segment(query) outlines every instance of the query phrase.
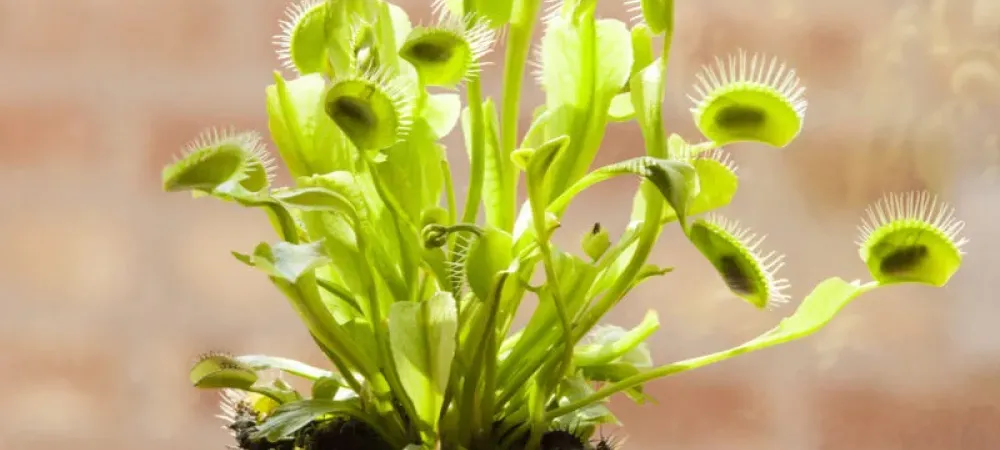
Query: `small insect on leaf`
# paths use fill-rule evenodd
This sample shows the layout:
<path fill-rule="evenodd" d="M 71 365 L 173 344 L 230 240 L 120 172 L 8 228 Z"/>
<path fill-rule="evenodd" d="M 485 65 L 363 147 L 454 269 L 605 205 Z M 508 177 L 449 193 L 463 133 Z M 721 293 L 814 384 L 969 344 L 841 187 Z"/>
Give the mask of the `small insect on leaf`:
<path fill-rule="evenodd" d="M 586 255 L 596 262 L 611 246 L 611 242 L 608 231 L 602 228 L 600 223 L 595 223 L 591 230 L 583 236 L 581 245 Z"/>
<path fill-rule="evenodd" d="M 869 207 L 860 227 L 859 253 L 875 280 L 883 284 L 913 282 L 942 288 L 960 267 L 964 253 L 962 247 L 969 241 L 960 235 L 965 223 L 955 218 L 953 209 L 927 192 L 910 192 L 903 194 L 889 194 Z"/>
<path fill-rule="evenodd" d="M 757 142 L 779 148 L 787 146 L 801 131 L 807 104 L 804 95 L 805 90 L 795 72 L 776 59 L 759 54 L 749 55 L 742 50 L 736 55 L 729 55 L 727 64 L 717 57 L 715 67 L 708 65 L 697 76 L 698 82 L 694 88 L 697 96 L 688 96 L 695 105 L 691 109 L 697 127 L 709 139 L 722 146 L 737 142 Z"/>

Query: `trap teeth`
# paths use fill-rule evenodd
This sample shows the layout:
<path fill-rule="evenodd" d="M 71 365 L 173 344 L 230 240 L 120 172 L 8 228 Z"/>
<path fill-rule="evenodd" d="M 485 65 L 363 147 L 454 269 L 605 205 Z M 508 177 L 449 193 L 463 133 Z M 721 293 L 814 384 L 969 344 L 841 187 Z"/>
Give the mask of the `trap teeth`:
<path fill-rule="evenodd" d="M 765 254 L 759 248 L 766 237 L 756 235 L 746 228 L 741 227 L 738 222 L 713 214 L 705 218 L 700 218 L 692 223 L 688 232 L 688 238 L 715 268 L 731 292 L 759 309 L 771 309 L 787 302 L 789 297 L 782 292 L 789 287 L 788 281 L 776 275 L 784 264 L 784 256 L 772 251 Z"/>
<path fill-rule="evenodd" d="M 960 235 L 965 223 L 955 217 L 953 208 L 927 192 L 909 192 L 902 194 L 889 194 L 880 199 L 867 209 L 860 225 L 859 254 L 875 281 L 883 284 L 900 283 L 917 283 L 940 287 L 945 285 L 959 268 L 964 254 L 962 248 L 969 241 Z"/>
<path fill-rule="evenodd" d="M 741 49 L 738 54 L 728 56 L 727 63 L 716 57 L 715 65 L 707 65 L 696 75 L 695 94 L 688 96 L 694 105 L 691 110 L 696 125 L 704 136 L 721 146 L 737 142 L 758 142 L 778 148 L 787 146 L 801 131 L 807 106 L 804 96 L 805 90 L 795 72 L 776 59 L 759 54 L 749 55 Z"/>

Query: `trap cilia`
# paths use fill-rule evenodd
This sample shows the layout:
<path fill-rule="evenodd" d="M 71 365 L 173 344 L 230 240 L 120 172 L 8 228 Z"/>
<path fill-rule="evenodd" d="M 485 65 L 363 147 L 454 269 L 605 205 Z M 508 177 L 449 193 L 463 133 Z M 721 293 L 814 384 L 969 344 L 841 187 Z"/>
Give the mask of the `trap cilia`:
<path fill-rule="evenodd" d="M 701 136 L 686 138 L 667 132 L 662 119 L 666 71 L 673 34 L 673 0 L 635 0 L 625 3 L 636 16 L 629 21 L 597 17 L 595 0 L 457 0 L 436 2 L 428 24 L 414 23 L 403 8 L 382 0 L 307 0 L 290 5 L 275 42 L 282 67 L 265 91 L 268 130 L 292 185 L 273 186 L 275 163 L 262 135 L 252 130 L 212 129 L 194 138 L 179 158 L 163 170 L 163 188 L 257 209 L 271 221 L 277 238 L 233 255 L 240 262 L 263 273 L 287 300 L 330 364 L 319 368 L 285 357 L 212 352 L 201 355 L 189 374 L 195 387 L 222 391 L 222 417 L 233 436 L 231 446 L 245 450 L 416 449 L 612 449 L 619 443 L 601 433 L 601 425 L 618 423 L 606 400 L 617 393 L 645 403 L 644 383 L 812 334 L 861 293 L 900 282 L 944 287 L 963 261 L 962 223 L 931 193 L 890 194 L 872 205 L 860 222 L 859 252 L 872 281 L 848 281 L 834 276 L 819 283 L 774 328 L 737 347 L 675 363 L 654 364 L 645 341 L 660 325 L 654 310 L 632 329 L 600 322 L 635 286 L 673 271 L 647 262 L 663 229 L 676 226 L 718 272 L 719 282 L 753 309 L 778 309 L 789 300 L 781 255 L 767 248 L 763 237 L 717 212 L 732 201 L 738 186 L 737 168 L 724 150 L 750 141 L 775 150 L 790 146 L 802 129 L 808 103 L 796 72 L 778 58 L 736 49 L 693 74 L 689 108 Z M 598 223 L 582 236 L 579 248 L 561 249 L 551 238 L 572 200 L 590 187 L 619 176 L 639 180 L 625 231 L 614 237 Z M 601 167 L 592 167 L 608 125 L 613 122 L 635 124 L 644 141 L 644 155 Z M 458 187 L 442 139 L 454 131 L 463 137 L 469 180 Z M 536 82 L 545 96 L 527 122 L 520 115 L 524 82 Z M 480 75 L 486 70 L 502 70 L 502 90 L 498 98 L 484 95 Z M 515 313 L 529 296 L 538 301 L 525 325 L 514 327 Z M 505 41 L 504 54 L 488 62 L 498 40 Z M 301 378 L 311 389 L 293 389 L 287 378 Z"/>

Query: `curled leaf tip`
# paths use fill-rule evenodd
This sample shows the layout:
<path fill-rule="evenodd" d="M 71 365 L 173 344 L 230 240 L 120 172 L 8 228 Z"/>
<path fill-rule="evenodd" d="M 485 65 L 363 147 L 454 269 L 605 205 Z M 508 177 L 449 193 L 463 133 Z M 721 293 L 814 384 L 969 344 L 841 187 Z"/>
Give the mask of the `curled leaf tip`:
<path fill-rule="evenodd" d="M 326 56 L 326 22 L 328 5 L 326 0 L 297 0 L 286 8 L 284 13 L 285 17 L 279 21 L 280 31 L 273 39 L 277 54 L 282 67 L 303 74 L 319 72 L 323 69 Z"/>
<path fill-rule="evenodd" d="M 325 95 L 325 109 L 327 114 L 359 149 L 377 151 L 391 146 L 406 138 L 412 123 L 413 96 L 411 87 L 403 77 L 388 69 L 369 70 L 358 76 L 345 77 L 333 83 Z"/>
<path fill-rule="evenodd" d="M 778 148 L 786 147 L 801 131 L 807 106 L 807 102 L 804 96 L 805 88 L 794 71 L 774 57 L 769 58 L 761 54 L 749 55 L 741 49 L 736 55 L 730 55 L 725 63 L 718 57 L 714 66 L 707 64 L 697 76 L 698 82 L 694 85 L 695 96 L 688 96 L 695 105 L 691 109 L 696 125 L 705 136 L 720 146 L 736 142 L 759 142 Z"/>
<path fill-rule="evenodd" d="M 955 217 L 953 208 L 926 191 L 902 193 L 892 193 L 883 197 L 868 208 L 860 226 L 859 253 L 875 280 L 883 284 L 913 282 L 939 287 L 944 286 L 960 266 L 968 239 L 961 235 L 965 223 Z"/>
<path fill-rule="evenodd" d="M 414 66 L 424 84 L 431 86 L 453 87 L 471 78 L 478 76 L 484 63 L 481 59 L 492 50 L 496 35 L 484 18 L 473 14 L 458 15 L 445 11 L 440 16 L 435 26 L 414 28 L 400 49 L 400 56 Z"/>
<path fill-rule="evenodd" d="M 772 251 L 765 254 L 760 248 L 766 236 L 759 236 L 735 221 L 715 214 L 711 214 L 705 218 L 700 218 L 692 223 L 688 233 L 691 241 L 715 268 L 733 293 L 760 309 L 771 309 L 788 302 L 789 298 L 783 291 L 789 287 L 788 280 L 778 277 L 777 273 L 784 264 L 784 255 Z"/>

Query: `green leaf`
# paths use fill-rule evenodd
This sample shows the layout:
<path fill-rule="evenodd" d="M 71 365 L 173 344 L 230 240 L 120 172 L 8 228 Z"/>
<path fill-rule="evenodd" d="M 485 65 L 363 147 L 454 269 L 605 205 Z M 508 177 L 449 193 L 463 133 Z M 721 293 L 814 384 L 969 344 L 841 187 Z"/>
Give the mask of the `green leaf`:
<path fill-rule="evenodd" d="M 510 158 L 505 156 L 500 144 L 499 125 L 496 108 L 491 99 L 487 99 L 483 105 L 485 147 L 483 197 L 487 224 L 502 230 L 511 230 L 514 223 L 514 206 L 516 202 L 516 194 L 514 185 L 515 177 L 515 169 Z"/>
<path fill-rule="evenodd" d="M 654 62 L 653 40 L 653 34 L 650 29 L 646 24 L 641 23 L 634 25 L 631 31 L 631 40 L 633 52 L 633 63 L 630 77 L 630 81 L 643 69 L 649 66 Z M 631 82 L 627 87 L 630 92 L 631 89 Z"/>
<path fill-rule="evenodd" d="M 346 214 L 350 219 L 356 219 L 357 215 L 354 205 L 349 200 L 339 193 L 320 187 L 306 187 L 281 190 L 273 193 L 272 197 L 287 206 L 295 208 L 303 211 L 319 211 L 338 212 Z"/>
<path fill-rule="evenodd" d="M 465 262 L 466 275 L 470 286 L 477 298 L 485 301 L 493 290 L 496 275 L 509 267 L 513 260 L 512 250 L 513 246 L 513 239 L 507 232 L 494 228 L 488 228 L 470 247 Z"/>
<path fill-rule="evenodd" d="M 302 396 L 292 387 L 280 378 L 276 378 L 269 386 L 254 386 L 249 390 L 253 392 L 265 396 L 269 398 L 279 405 L 301 400 Z"/>
<path fill-rule="evenodd" d="M 192 384 L 196 387 L 206 389 L 230 388 L 247 390 L 257 382 L 258 376 L 252 367 L 228 355 L 222 354 L 209 354 L 200 358 L 190 371 L 189 377 Z"/>
<path fill-rule="evenodd" d="M 386 188 L 399 203 L 408 220 L 415 223 L 419 220 L 423 210 L 439 206 L 444 185 L 444 181 L 440 166 L 445 157 L 444 148 L 436 142 L 436 134 L 429 123 L 419 118 L 414 123 L 406 140 L 391 147 L 384 152 L 386 159 L 376 165 L 378 176 Z"/>
<path fill-rule="evenodd" d="M 571 427 L 576 428 L 589 425 L 612 424 L 620 423 L 607 406 L 607 401 L 589 405 L 554 419 L 556 425 L 562 427 Z M 593 386 L 582 376 L 578 374 L 562 380 L 559 388 L 558 405 L 565 405 L 587 397 L 594 392 Z"/>
<path fill-rule="evenodd" d="M 394 4 L 386 2 L 384 3 L 388 8 L 394 32 L 394 42 L 397 50 L 402 47 L 407 37 L 412 30 L 412 24 L 406 11 L 402 8 Z"/>
<path fill-rule="evenodd" d="M 618 362 L 623 362 L 640 367 L 650 367 L 652 363 L 648 349 L 643 342 L 659 328 L 658 316 L 655 311 L 649 310 L 639 325 L 631 330 L 627 330 L 616 326 L 609 326 L 597 327 L 590 335 L 590 343 L 578 345 L 574 352 L 574 362 L 578 367 L 598 366 Z"/>
<path fill-rule="evenodd" d="M 687 162 L 643 156 L 608 165 L 595 170 L 576 182 L 550 203 L 549 211 L 559 215 L 566 209 L 574 198 L 589 187 L 622 175 L 636 175 L 641 176 L 652 183 L 674 211 L 684 211 L 690 209 L 689 203 L 700 194 L 700 179 L 695 167 Z M 633 219 L 642 218 L 645 210 L 645 203 L 634 205 Z M 686 215 L 681 215 L 682 223 L 686 225 Z"/>
<path fill-rule="evenodd" d="M 631 120 L 635 117 L 636 113 L 634 106 L 631 99 L 631 94 L 626 92 L 614 96 L 609 106 L 608 114 L 609 120 L 617 122 L 626 122 Z"/>
<path fill-rule="evenodd" d="M 268 86 L 266 90 L 268 121 L 271 136 L 278 148 L 282 160 L 295 178 L 320 173 L 325 173 L 351 166 L 352 153 L 350 145 L 343 133 L 326 114 L 324 102 L 327 85 L 323 75 L 316 73 L 299 77 L 288 82 L 276 71 L 274 77 L 275 84 Z"/>
<path fill-rule="evenodd" d="M 454 298 L 448 292 L 438 292 L 430 300 L 423 302 L 397 302 L 391 306 L 388 322 L 390 341 L 394 360 L 404 389 L 412 402 L 420 420 L 430 433 L 436 428 L 449 378 L 452 361 L 455 353 L 455 340 L 457 328 L 457 312 Z"/>
<path fill-rule="evenodd" d="M 687 212 L 689 208 L 689 202 L 699 194 L 700 181 L 696 170 L 689 164 L 672 161 L 661 161 L 660 163 L 649 166 L 645 178 L 652 183 L 675 212 L 682 227 L 686 229 L 687 225 Z"/>
<path fill-rule="evenodd" d="M 689 207 L 688 215 L 696 215 L 712 211 L 727 205 L 732 201 L 738 189 L 739 181 L 735 172 L 722 161 L 709 158 L 696 158 L 691 163 L 698 175 L 700 189 L 691 201 Z M 676 218 L 676 213 L 671 210 L 665 212 L 665 220 L 671 220 Z"/>
<path fill-rule="evenodd" d="M 265 243 L 259 244 L 252 255 L 238 255 L 239 259 L 267 273 L 271 280 L 288 299 L 313 336 L 341 373 L 347 373 L 352 367 L 366 376 L 374 375 L 375 369 L 371 355 L 357 348 L 356 339 L 346 333 L 344 329 L 337 324 L 328 304 L 324 303 L 317 285 L 314 269 L 330 261 L 321 252 L 320 243 L 294 244 L 280 242 L 272 246 Z"/>
<path fill-rule="evenodd" d="M 819 283 L 805 298 L 796 310 L 794 314 L 782 320 L 776 328 L 749 343 L 748 346 L 754 348 L 762 347 L 801 338 L 817 331 L 830 322 L 837 313 L 861 294 L 873 290 L 879 286 L 875 281 L 863 285 L 858 281 L 848 282 L 838 277 L 831 277 Z"/>
<path fill-rule="evenodd" d="M 549 417 L 556 417 L 604 399 L 618 392 L 640 386 L 649 381 L 723 361 L 742 354 L 798 339 L 814 333 L 831 321 L 833 317 L 849 303 L 863 293 L 869 292 L 880 286 L 876 281 L 862 284 L 858 281 L 848 282 L 838 277 L 832 277 L 820 282 L 803 301 L 793 315 L 782 320 L 777 327 L 746 343 L 729 349 L 653 368 L 622 379 L 581 400 L 560 407 L 547 413 Z"/>
<path fill-rule="evenodd" d="M 674 20 L 674 0 L 633 0 L 640 5 L 642 17 L 645 22 L 654 33 L 659 34 L 666 32 L 672 32 Z"/>
<path fill-rule="evenodd" d="M 354 347 L 359 351 L 365 354 L 374 355 L 379 351 L 375 336 L 375 330 L 369 321 L 363 318 L 355 318 L 341 325 L 347 335 L 351 336 Z"/>
<path fill-rule="evenodd" d="M 588 380 L 603 383 L 615 383 L 644 372 L 636 365 L 624 363 L 610 363 L 598 366 L 591 366 L 581 369 L 583 376 Z M 625 390 L 624 393 L 635 402 L 641 404 L 654 400 L 649 395 L 645 394 L 642 384 Z"/>
<path fill-rule="evenodd" d="M 341 194 L 353 204 L 358 214 L 358 226 L 352 230 L 342 219 L 323 217 L 323 223 L 327 229 L 320 228 L 321 234 L 314 235 L 313 239 L 321 239 L 325 242 L 341 242 L 340 247 L 355 249 L 357 262 L 345 258 L 341 260 L 340 252 L 328 246 L 328 254 L 338 256 L 335 262 L 338 271 L 363 277 L 366 282 L 360 286 L 348 285 L 353 292 L 368 292 L 368 283 L 385 282 L 391 290 L 392 296 L 398 299 L 407 299 L 409 292 L 400 267 L 400 262 L 409 262 L 404 259 L 401 244 L 412 245 L 414 254 L 418 255 L 419 243 L 415 237 L 417 231 L 398 225 L 387 205 L 382 201 L 370 173 L 354 173 L 343 170 L 298 180 L 300 184 L 317 185 Z M 373 269 L 381 276 L 381 280 L 374 279 L 368 271 Z M 407 234 L 411 234 L 411 240 L 400 239 Z M 387 309 L 389 297 L 383 302 Z"/>
<path fill-rule="evenodd" d="M 324 293 L 329 294 L 337 300 L 350 308 L 352 312 L 351 317 L 354 317 L 353 312 L 364 314 L 364 309 L 351 292 L 345 287 L 334 281 L 320 278 L 317 278 L 317 285 L 323 289 Z"/>
<path fill-rule="evenodd" d="M 259 244 L 247 262 L 252 265 L 267 272 L 270 276 L 282 279 L 290 283 L 295 283 L 304 274 L 310 273 L 317 268 L 329 263 L 329 259 L 323 252 L 321 243 L 292 244 L 285 242 L 278 242 L 271 245 L 264 243 Z"/>
<path fill-rule="evenodd" d="M 312 387 L 312 397 L 315 399 L 334 400 L 338 392 L 343 386 L 342 379 L 338 377 L 326 376 L 315 380 Z"/>
<path fill-rule="evenodd" d="M 593 9 L 580 9 L 575 16 L 554 15 L 547 23 L 545 34 L 542 39 L 542 63 L 541 82 L 546 94 L 546 107 L 551 113 L 546 134 L 549 138 L 565 134 L 570 138 L 571 148 L 561 154 L 552 167 L 550 195 L 556 196 L 586 173 L 594 159 L 605 132 L 608 113 L 612 100 L 629 78 L 633 58 L 630 33 L 624 23 L 611 19 L 594 20 Z"/>
<path fill-rule="evenodd" d="M 399 36 L 401 31 L 408 31 L 411 27 L 407 14 L 398 7 L 387 2 L 379 2 L 376 13 L 379 17 L 374 22 L 376 33 L 377 60 L 375 62 L 378 67 L 384 67 L 399 70 L 399 61 L 398 50 L 406 35 Z"/>
<path fill-rule="evenodd" d="M 652 156 L 667 157 L 667 143 L 662 124 L 662 106 L 665 93 L 665 71 L 666 61 L 660 58 L 641 70 L 631 78 L 630 87 L 632 102 L 637 114 L 637 120 L 640 126 L 647 148 L 647 154 Z"/>
<path fill-rule="evenodd" d="M 541 145 L 545 142 L 545 135 L 548 123 L 551 116 L 544 105 L 536 107 L 533 111 L 532 121 L 523 139 L 520 148 L 533 149 Z M 519 168 L 523 170 L 526 166 L 526 159 L 519 162 L 519 158 L 512 154 L 510 159 Z M 518 153 L 516 149 L 514 153 Z"/>
<path fill-rule="evenodd" d="M 661 276 L 673 271 L 674 267 L 662 267 L 652 264 L 645 264 L 640 270 L 636 277 L 632 287 L 633 288 L 642 282 L 652 277 Z"/>
<path fill-rule="evenodd" d="M 315 381 L 321 378 L 335 377 L 335 374 L 327 370 L 317 368 L 301 362 L 287 358 L 262 355 L 242 355 L 235 358 L 236 360 L 248 365 L 255 370 L 259 370 L 276 369 L 300 377 Z"/>
<path fill-rule="evenodd" d="M 351 402 L 315 399 L 310 399 L 284 404 L 276 409 L 258 428 L 252 438 L 257 439 L 264 438 L 271 442 L 275 442 L 281 439 L 291 436 L 314 420 L 326 415 L 336 413 L 360 413 L 358 407 Z"/>
<path fill-rule="evenodd" d="M 529 201 L 536 204 L 543 209 L 547 206 L 550 186 L 549 170 L 560 154 L 567 150 L 570 144 L 570 140 L 568 136 L 563 135 L 550 140 L 546 142 L 532 152 L 529 157 L 526 169 L 528 180 L 538 181 L 535 183 L 529 182 Z"/>
<path fill-rule="evenodd" d="M 257 194 L 235 194 L 231 193 L 226 196 L 228 200 L 234 201 L 245 207 L 253 207 L 262 208 L 266 211 L 274 229 L 278 232 L 280 238 L 291 243 L 298 243 L 301 239 L 299 227 L 291 213 L 281 204 L 271 197 Z"/>
<path fill-rule="evenodd" d="M 434 137 L 441 138 L 447 136 L 454 128 L 462 111 L 461 100 L 458 94 L 450 93 L 444 93 L 440 94 L 428 94 L 426 103 L 424 105 L 422 116 L 433 131 Z"/>
<path fill-rule="evenodd" d="M 559 324 L 559 320 L 550 285 L 546 284 L 538 293 L 539 299 L 538 305 L 513 348 L 501 364 L 497 379 L 504 383 L 504 397 L 500 399 L 499 405 L 509 399 L 542 364 L 551 357 L 558 357 L 560 352 L 554 350 L 559 341 L 563 339 L 564 335 Z M 575 317 L 587 307 L 588 299 L 587 293 L 598 274 L 597 267 L 576 256 L 553 248 L 553 257 L 554 269 L 569 318 Z"/>
<path fill-rule="evenodd" d="M 509 23 L 511 19 L 512 11 L 514 4 L 514 0 L 473 0 L 473 11 L 486 19 L 492 28 L 499 28 Z"/>

